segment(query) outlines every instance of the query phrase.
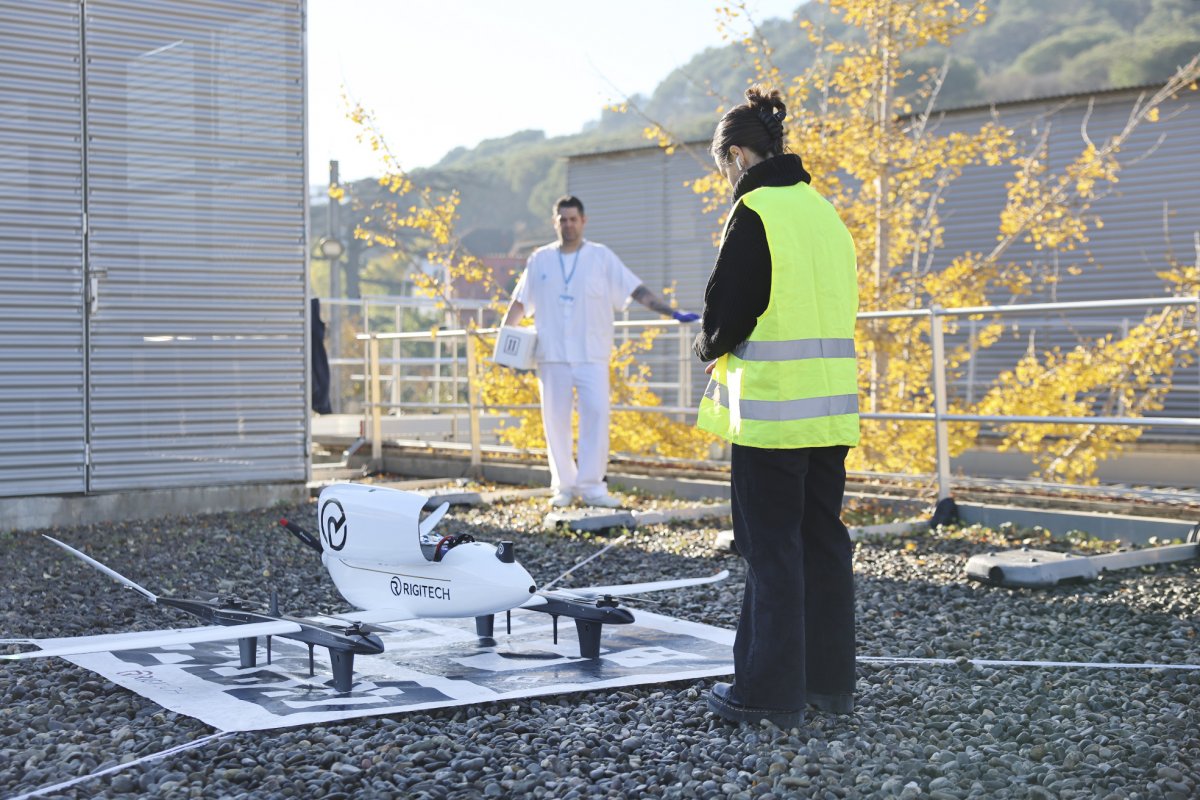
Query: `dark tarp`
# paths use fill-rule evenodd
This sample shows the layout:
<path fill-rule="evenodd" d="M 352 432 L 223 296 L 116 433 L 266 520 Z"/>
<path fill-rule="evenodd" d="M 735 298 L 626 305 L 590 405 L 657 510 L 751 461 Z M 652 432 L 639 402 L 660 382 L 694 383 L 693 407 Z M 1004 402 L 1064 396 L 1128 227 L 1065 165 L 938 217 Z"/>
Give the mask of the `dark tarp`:
<path fill-rule="evenodd" d="M 318 298 L 311 298 L 311 311 L 312 399 L 312 411 L 321 414 L 332 414 L 330 398 L 330 369 L 325 344 L 325 326 L 320 316 L 320 303 Z"/>

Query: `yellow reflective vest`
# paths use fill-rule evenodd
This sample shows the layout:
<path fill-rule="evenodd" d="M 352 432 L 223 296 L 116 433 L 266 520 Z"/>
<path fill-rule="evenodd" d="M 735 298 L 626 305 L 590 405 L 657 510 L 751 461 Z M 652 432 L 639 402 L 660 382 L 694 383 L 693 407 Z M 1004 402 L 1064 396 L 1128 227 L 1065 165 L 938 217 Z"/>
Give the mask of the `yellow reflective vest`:
<path fill-rule="evenodd" d="M 855 248 L 851 236 L 832 205 L 804 182 L 787 187 L 757 187 L 738 200 L 760 216 L 771 256 L 771 285 L 768 305 L 748 339 L 718 359 L 699 409 L 697 426 L 739 445 L 777 449 L 859 444 L 858 399 L 854 333 L 858 301 Z"/>

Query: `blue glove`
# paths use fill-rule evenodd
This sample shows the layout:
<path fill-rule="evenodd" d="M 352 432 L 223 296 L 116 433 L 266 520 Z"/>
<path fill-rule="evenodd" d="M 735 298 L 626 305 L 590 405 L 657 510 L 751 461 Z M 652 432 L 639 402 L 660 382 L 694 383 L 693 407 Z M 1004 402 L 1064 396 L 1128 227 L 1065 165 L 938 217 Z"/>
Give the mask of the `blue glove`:
<path fill-rule="evenodd" d="M 672 317 L 679 322 L 684 323 L 694 322 L 700 319 L 700 315 L 695 313 L 685 312 L 677 310 L 673 312 Z"/>

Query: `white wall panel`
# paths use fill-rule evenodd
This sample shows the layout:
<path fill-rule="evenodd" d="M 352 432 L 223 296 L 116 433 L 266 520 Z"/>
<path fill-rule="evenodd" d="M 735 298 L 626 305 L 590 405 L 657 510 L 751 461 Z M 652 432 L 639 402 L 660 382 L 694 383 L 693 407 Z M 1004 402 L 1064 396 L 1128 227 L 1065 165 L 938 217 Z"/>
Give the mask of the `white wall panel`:
<path fill-rule="evenodd" d="M 82 492 L 85 486 L 84 315 L 83 306 L 83 137 L 80 3 L 69 0 L 0 0 L 0 496 Z"/>
<path fill-rule="evenodd" d="M 211 2 L 91 0 L 86 4 L 89 267 L 100 279 L 95 312 L 90 321 L 90 388 L 91 491 L 305 479 L 306 466 L 304 225 L 303 4 L 292 1 Z"/>

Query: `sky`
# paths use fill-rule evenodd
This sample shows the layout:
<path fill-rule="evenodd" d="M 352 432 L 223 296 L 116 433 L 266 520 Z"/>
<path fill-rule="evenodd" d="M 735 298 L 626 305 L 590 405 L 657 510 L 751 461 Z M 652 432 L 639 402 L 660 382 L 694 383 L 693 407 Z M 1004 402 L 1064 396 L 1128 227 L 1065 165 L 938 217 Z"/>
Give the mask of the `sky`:
<path fill-rule="evenodd" d="M 587 121 L 598 118 L 603 107 L 637 93 L 649 94 L 670 72 L 707 47 L 723 46 L 715 0 L 605 0 L 565 2 L 548 0 L 308 0 L 308 52 L 309 181 L 315 186 L 327 183 L 329 159 L 338 159 L 343 181 L 378 175 L 378 158 L 356 139 L 356 127 L 346 119 L 342 91 L 376 114 L 387 142 L 405 170 L 434 164 L 449 150 L 528 129 L 540 129 L 553 136 L 578 132 Z M 757 20 L 789 16 L 801 0 L 747 0 L 747 7 Z"/>

